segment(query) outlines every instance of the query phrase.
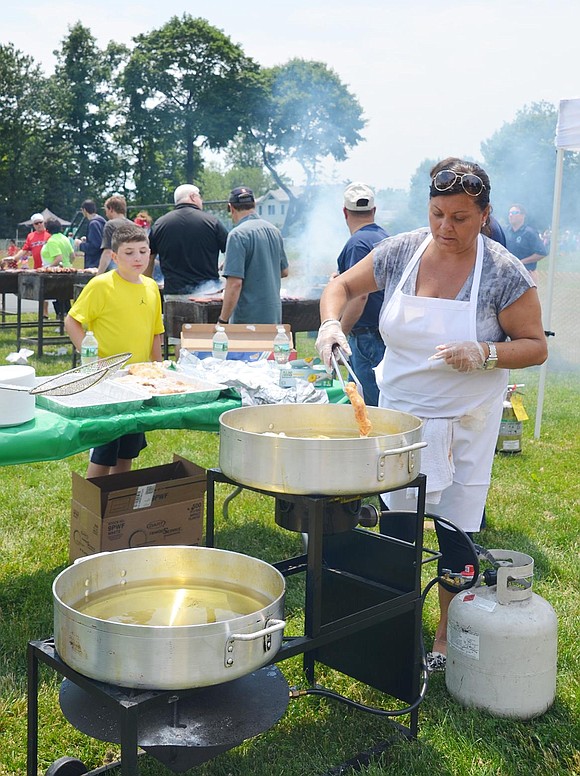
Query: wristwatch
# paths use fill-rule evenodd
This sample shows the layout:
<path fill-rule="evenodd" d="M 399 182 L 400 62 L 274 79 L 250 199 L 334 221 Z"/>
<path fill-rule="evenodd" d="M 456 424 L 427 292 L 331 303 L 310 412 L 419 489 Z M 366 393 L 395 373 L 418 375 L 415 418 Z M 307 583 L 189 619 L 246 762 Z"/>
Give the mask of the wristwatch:
<path fill-rule="evenodd" d="M 223 319 L 219 317 L 218 316 L 217 323 L 222 324 L 227 324 L 228 322 L 228 321 Z"/>
<path fill-rule="evenodd" d="M 485 360 L 483 364 L 483 369 L 488 370 L 495 368 L 497 364 L 498 358 L 497 351 L 495 343 L 488 341 L 485 342 L 489 349 L 489 354 Z"/>

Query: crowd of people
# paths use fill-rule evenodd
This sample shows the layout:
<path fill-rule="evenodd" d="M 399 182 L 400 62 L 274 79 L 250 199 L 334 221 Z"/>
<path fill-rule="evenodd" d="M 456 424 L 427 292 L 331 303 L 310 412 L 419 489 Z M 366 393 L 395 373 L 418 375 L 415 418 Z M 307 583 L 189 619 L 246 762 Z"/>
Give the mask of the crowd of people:
<path fill-rule="evenodd" d="M 321 299 L 317 349 L 327 365 L 337 345 L 350 357 L 368 404 L 420 416 L 427 445 L 422 456 L 422 471 L 427 475 L 427 510 L 447 518 L 470 536 L 480 530 L 510 369 L 540 364 L 548 357 L 536 284 L 536 266 L 549 251 L 537 232 L 526 223 L 526 209 L 520 204 L 511 205 L 505 232 L 492 215 L 490 179 L 480 165 L 451 157 L 437 164 L 430 173 L 427 227 L 390 237 L 377 222 L 374 191 L 362 181 L 350 184 L 343 193 L 343 214 L 349 235 Z M 143 210 L 131 222 L 124 197 L 115 194 L 104 202 L 105 218 L 98 214 L 96 203 L 88 198 L 80 206 L 87 223 L 86 235 L 71 246 L 58 224 L 34 214 L 30 236 L 13 258 L 31 255 L 35 266 L 69 262 L 73 247 L 84 254 L 85 267 L 95 267 L 96 277 L 83 290 L 66 316 L 65 328 L 77 349 L 87 328 L 95 333 L 101 357 L 124 351 L 133 352 L 132 361 L 160 360 L 163 326 L 159 279 L 166 297 L 223 292 L 219 323 L 282 323 L 281 279 L 290 272 L 281 231 L 257 214 L 254 192 L 243 186 L 231 190 L 227 206 L 234 226 L 229 232 L 217 217 L 205 211 L 199 187 L 186 183 L 174 190 L 174 209 L 155 221 Z M 91 451 L 88 477 L 128 470 L 147 442 L 142 434 L 133 434 Z M 384 494 L 385 530 L 403 540 L 414 533 L 406 514 L 413 514 L 414 501 L 405 490 Z M 438 569 L 462 570 L 470 552 L 456 530 L 436 525 L 441 556 Z M 439 586 L 440 619 L 429 659 L 432 671 L 445 665 L 447 613 L 453 593 Z"/>
<path fill-rule="evenodd" d="M 229 233 L 219 219 L 203 210 L 203 201 L 198 187 L 185 183 L 174 191 L 174 209 L 154 222 L 146 211 L 139 212 L 133 221 L 128 219 L 126 200 L 118 194 L 105 201 L 106 220 L 99 216 L 94 201 L 85 199 L 80 208 L 88 223 L 87 234 L 74 243 L 84 253 L 85 265 L 96 268 L 96 276 L 82 291 L 65 318 L 65 329 L 76 348 L 80 350 L 85 331 L 92 331 L 98 343 L 99 358 L 122 352 L 131 352 L 130 362 L 162 361 L 163 326 L 161 298 L 156 272 L 162 277 L 164 298 L 223 290 L 223 304 L 220 315 L 220 322 L 281 323 L 280 282 L 289 269 L 281 235 L 276 227 L 256 215 L 254 194 L 250 188 L 238 187 L 230 193 L 228 206 L 234 226 Z M 128 471 L 146 443 L 145 434 L 127 434 L 91 451 L 87 476 L 92 477 Z M 226 255 L 220 275 L 220 253 Z"/>

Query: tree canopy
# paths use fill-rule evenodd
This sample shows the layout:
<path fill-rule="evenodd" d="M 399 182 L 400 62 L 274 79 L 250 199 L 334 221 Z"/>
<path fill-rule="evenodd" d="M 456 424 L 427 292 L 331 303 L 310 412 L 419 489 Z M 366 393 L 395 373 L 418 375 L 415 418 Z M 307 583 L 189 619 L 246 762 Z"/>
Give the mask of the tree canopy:
<path fill-rule="evenodd" d="M 20 218 L 21 213 L 31 207 L 34 195 L 30 185 L 33 162 L 31 155 L 37 133 L 37 113 L 38 89 L 43 87 L 44 81 L 40 68 L 34 64 L 33 59 L 16 50 L 12 44 L 0 45 L 0 234 L 6 234 Z"/>
<path fill-rule="evenodd" d="M 168 202 L 175 186 L 188 181 L 208 188 L 206 196 L 225 196 L 228 187 L 242 182 L 253 186 L 259 195 L 274 184 L 284 187 L 294 199 L 281 168 L 286 160 L 299 162 L 310 185 L 316 180 L 321 161 L 328 157 L 343 161 L 351 148 L 363 140 L 360 132 L 365 124 L 359 103 L 331 69 L 321 62 L 294 59 L 286 64 L 264 70 L 224 33 L 203 19 L 184 14 L 156 29 L 136 36 L 129 47 L 113 42 L 100 49 L 89 28 L 78 22 L 69 27 L 56 52 L 55 72 L 46 78 L 33 60 L 10 46 L 0 46 L 0 229 L 5 234 L 34 210 L 45 206 L 69 215 L 87 195 L 99 200 L 115 192 L 123 193 L 131 202 L 147 204 Z M 207 162 L 207 150 L 222 152 L 222 163 Z"/>
<path fill-rule="evenodd" d="M 258 66 L 227 36 L 204 20 L 184 14 L 182 18 L 174 17 L 161 28 L 135 38 L 135 45 L 124 72 L 123 85 L 128 101 L 128 122 L 137 141 L 138 155 L 142 150 L 153 158 L 158 141 L 179 150 L 183 159 L 182 169 L 172 183 L 194 182 L 201 169 L 200 147 L 205 146 L 214 149 L 225 147 L 244 123 L 247 112 L 259 93 Z"/>
<path fill-rule="evenodd" d="M 557 111 L 555 106 L 546 102 L 528 104 L 518 111 L 514 120 L 506 123 L 487 140 L 482 143 L 483 165 L 490 176 L 492 187 L 492 201 L 497 217 L 505 222 L 507 211 L 511 203 L 518 202 L 525 206 L 530 219 L 538 229 L 545 229 L 551 222 L 554 185 L 556 150 L 554 141 L 556 132 Z M 567 153 L 565 159 L 561 216 L 563 223 L 577 223 L 580 211 L 577 193 L 580 183 L 580 155 Z"/>
<path fill-rule="evenodd" d="M 284 189 L 291 201 L 286 223 L 291 225 L 297 214 L 297 199 L 279 171 L 283 162 L 292 159 L 300 164 L 306 176 L 306 191 L 315 182 L 319 164 L 326 156 L 342 162 L 347 156 L 348 150 L 362 141 L 361 131 L 366 123 L 362 116 L 362 109 L 357 99 L 340 80 L 337 74 L 322 62 L 293 59 L 285 65 L 263 70 L 263 99 L 256 101 L 249 135 L 259 146 L 263 163 L 280 187 Z"/>

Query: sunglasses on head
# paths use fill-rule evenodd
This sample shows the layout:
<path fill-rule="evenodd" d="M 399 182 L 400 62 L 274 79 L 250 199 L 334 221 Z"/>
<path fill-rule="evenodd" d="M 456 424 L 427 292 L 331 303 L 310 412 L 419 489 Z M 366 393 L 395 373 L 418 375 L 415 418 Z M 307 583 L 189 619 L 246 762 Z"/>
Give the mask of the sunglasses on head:
<path fill-rule="evenodd" d="M 451 170 L 442 170 L 436 174 L 432 180 L 432 183 L 435 189 L 442 192 L 451 189 L 458 183 L 460 183 L 465 193 L 476 198 L 485 189 L 485 185 L 479 176 L 471 173 L 459 174 Z"/>
<path fill-rule="evenodd" d="M 34 224 L 33 225 L 45 224 L 44 223 L 43 221 L 36 221 L 32 223 Z"/>
<path fill-rule="evenodd" d="M 521 211 L 519 210 L 510 210 L 509 213 L 509 215 L 517 215 L 521 214 Z"/>

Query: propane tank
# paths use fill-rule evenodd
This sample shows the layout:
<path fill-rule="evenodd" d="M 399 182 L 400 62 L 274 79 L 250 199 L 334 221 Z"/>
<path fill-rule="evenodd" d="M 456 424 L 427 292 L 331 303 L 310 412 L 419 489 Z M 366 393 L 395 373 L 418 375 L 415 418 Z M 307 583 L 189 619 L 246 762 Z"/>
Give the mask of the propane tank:
<path fill-rule="evenodd" d="M 449 606 L 447 639 L 446 684 L 450 694 L 464 706 L 484 709 L 494 716 L 526 720 L 541 715 L 551 706 L 555 698 L 557 665 L 557 617 L 550 604 L 532 591 L 534 561 L 529 555 L 503 550 L 489 550 L 499 565 L 497 569 L 497 584 L 490 587 L 477 586 L 456 595 Z"/>

